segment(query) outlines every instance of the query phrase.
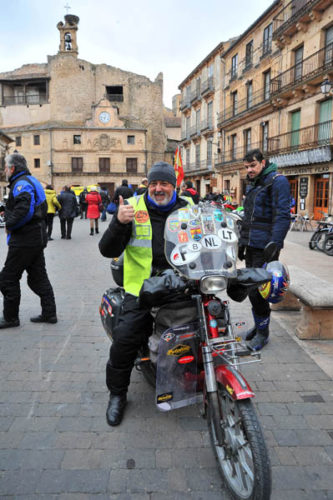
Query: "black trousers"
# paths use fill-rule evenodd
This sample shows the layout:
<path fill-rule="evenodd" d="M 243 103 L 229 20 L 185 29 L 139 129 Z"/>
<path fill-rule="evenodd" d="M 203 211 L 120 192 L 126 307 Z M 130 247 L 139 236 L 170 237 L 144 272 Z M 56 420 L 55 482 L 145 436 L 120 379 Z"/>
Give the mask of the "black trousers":
<path fill-rule="evenodd" d="M 130 377 L 138 351 L 141 345 L 147 341 L 152 332 L 153 319 L 148 309 L 140 309 L 137 303 L 137 298 L 127 293 L 124 300 L 123 311 L 118 325 L 113 334 L 113 341 L 111 346 L 109 359 L 106 368 L 106 384 L 110 392 L 115 395 L 126 394 L 130 381 Z"/>
<path fill-rule="evenodd" d="M 67 238 L 71 237 L 72 229 L 74 218 L 62 218 L 60 219 L 61 231 L 61 237 L 63 238 Z"/>
<path fill-rule="evenodd" d="M 27 282 L 30 289 L 40 297 L 42 313 L 43 316 L 48 317 L 56 315 L 56 308 L 53 290 L 47 274 L 45 264 L 44 251 L 42 247 L 9 247 L 7 257 L 3 268 L 0 274 L 0 289 L 4 297 L 3 302 L 3 314 L 5 319 L 9 321 L 18 319 L 21 294 L 20 287 L 20 280 L 24 271 L 27 271 Z"/>
<path fill-rule="evenodd" d="M 269 302 L 262 297 L 257 289 L 249 291 L 249 298 L 252 305 L 253 310 L 256 315 L 262 317 L 268 317 L 270 314 L 270 309 Z M 263 249 L 261 249 L 250 247 L 246 247 L 245 262 L 247 268 L 254 267 L 262 268 L 264 262 L 263 253 Z"/>
<path fill-rule="evenodd" d="M 46 217 L 47 234 L 48 238 L 50 238 L 52 234 L 53 227 L 54 213 L 48 213 Z"/>

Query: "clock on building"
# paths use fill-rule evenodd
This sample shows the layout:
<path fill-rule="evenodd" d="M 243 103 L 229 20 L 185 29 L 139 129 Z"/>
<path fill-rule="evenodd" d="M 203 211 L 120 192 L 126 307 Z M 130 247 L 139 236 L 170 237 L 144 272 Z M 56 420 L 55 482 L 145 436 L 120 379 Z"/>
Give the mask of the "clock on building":
<path fill-rule="evenodd" d="M 110 114 L 108 112 L 104 111 L 99 114 L 99 118 L 100 122 L 104 123 L 104 124 L 109 122 L 110 120 Z"/>

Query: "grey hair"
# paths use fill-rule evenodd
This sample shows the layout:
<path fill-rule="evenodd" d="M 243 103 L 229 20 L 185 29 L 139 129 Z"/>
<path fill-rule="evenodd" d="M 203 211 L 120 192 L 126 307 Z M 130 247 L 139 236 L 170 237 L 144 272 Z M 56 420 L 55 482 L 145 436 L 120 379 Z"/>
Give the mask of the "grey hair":
<path fill-rule="evenodd" d="M 5 158 L 5 164 L 9 166 L 10 167 L 14 167 L 15 174 L 16 173 L 23 171 L 30 173 L 28 167 L 26 160 L 24 156 L 18 153 L 14 153 L 7 155 Z"/>

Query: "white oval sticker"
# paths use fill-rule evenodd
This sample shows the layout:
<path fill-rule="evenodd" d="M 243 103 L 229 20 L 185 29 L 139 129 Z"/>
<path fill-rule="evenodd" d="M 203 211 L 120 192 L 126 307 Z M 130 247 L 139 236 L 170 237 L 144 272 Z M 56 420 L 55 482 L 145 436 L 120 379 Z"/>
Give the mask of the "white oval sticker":
<path fill-rule="evenodd" d="M 204 235 L 200 242 L 203 248 L 209 250 L 216 250 L 222 246 L 222 242 L 220 238 L 215 234 L 206 234 L 208 235 Z"/>
<path fill-rule="evenodd" d="M 218 233 L 219 237 L 224 241 L 229 243 L 233 243 L 237 241 L 238 239 L 236 233 L 232 230 L 228 228 L 223 228 L 218 231 Z"/>

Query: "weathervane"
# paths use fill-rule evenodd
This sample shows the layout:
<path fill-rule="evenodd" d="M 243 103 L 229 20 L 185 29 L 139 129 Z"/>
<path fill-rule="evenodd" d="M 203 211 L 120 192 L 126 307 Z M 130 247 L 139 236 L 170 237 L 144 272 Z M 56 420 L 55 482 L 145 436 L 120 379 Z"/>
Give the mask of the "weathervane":
<path fill-rule="evenodd" d="M 68 10 L 69 12 L 70 6 L 68 5 L 68 1 L 64 7 L 66 9 L 67 13 L 68 16 Z"/>

